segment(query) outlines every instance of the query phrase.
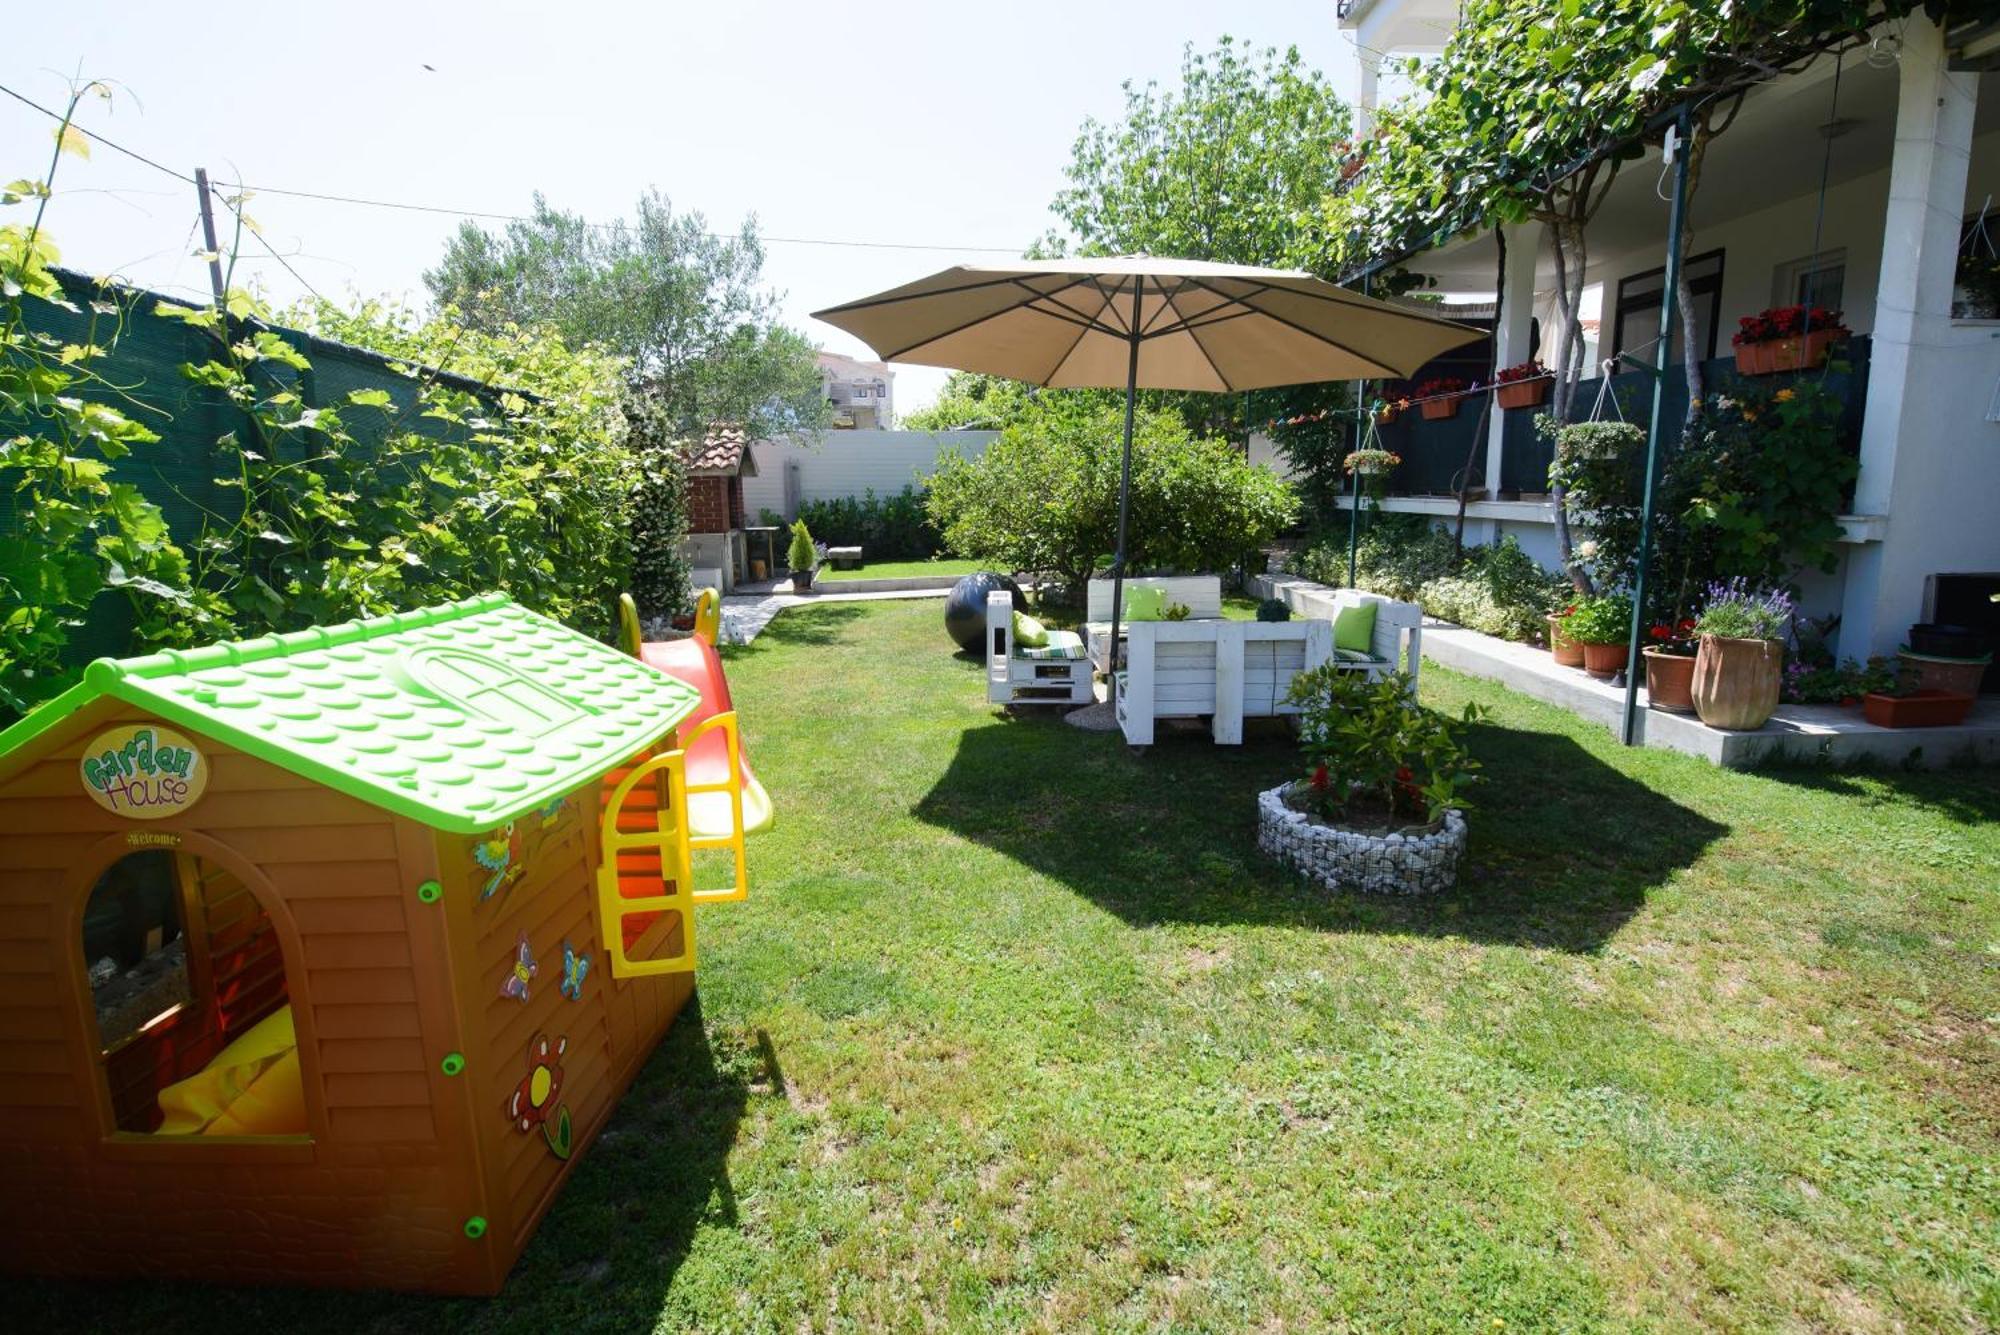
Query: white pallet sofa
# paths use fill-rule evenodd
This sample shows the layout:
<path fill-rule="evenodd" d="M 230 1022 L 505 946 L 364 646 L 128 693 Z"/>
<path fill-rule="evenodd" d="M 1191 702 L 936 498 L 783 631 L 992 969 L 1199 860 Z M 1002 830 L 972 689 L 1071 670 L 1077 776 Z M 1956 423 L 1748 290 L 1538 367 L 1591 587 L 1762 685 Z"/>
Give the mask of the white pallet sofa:
<path fill-rule="evenodd" d="M 1331 590 L 1304 600 L 1298 608 L 1310 616 L 1334 620 L 1341 609 L 1358 602 L 1370 602 L 1377 608 L 1369 653 L 1363 654 L 1336 651 L 1333 657 L 1345 667 L 1375 677 L 1394 672 L 1408 673 L 1414 694 L 1421 663 L 1422 610 L 1416 605 L 1358 589 Z"/>
<path fill-rule="evenodd" d="M 1094 700 L 1092 671 L 1081 637 L 1069 631 L 1050 631 L 1048 648 L 1030 650 L 1014 642 L 1012 595 L 1004 589 L 990 593 L 986 606 L 986 651 L 989 702 L 1011 706 L 1088 704 Z"/>
<path fill-rule="evenodd" d="M 1127 666 L 1119 678 L 1117 718 L 1129 745 L 1152 745 L 1157 719 L 1210 717 L 1214 742 L 1233 745 L 1243 742 L 1243 719 L 1295 713 L 1285 699 L 1294 676 L 1328 662 L 1332 655 L 1332 625 L 1326 621 L 1251 622 L 1219 620 L 1133 623 L 1126 641 Z"/>
<path fill-rule="evenodd" d="M 1136 587 L 1161 588 L 1166 605 L 1180 604 L 1189 607 L 1188 620 L 1214 620 L 1222 617 L 1220 576 L 1209 574 L 1185 576 L 1138 576 L 1125 579 L 1126 605 L 1128 609 L 1130 591 Z M 1111 671 L 1109 642 L 1114 588 L 1114 581 L 1108 577 L 1088 580 L 1084 632 L 1089 645 L 1091 663 L 1101 674 Z"/>

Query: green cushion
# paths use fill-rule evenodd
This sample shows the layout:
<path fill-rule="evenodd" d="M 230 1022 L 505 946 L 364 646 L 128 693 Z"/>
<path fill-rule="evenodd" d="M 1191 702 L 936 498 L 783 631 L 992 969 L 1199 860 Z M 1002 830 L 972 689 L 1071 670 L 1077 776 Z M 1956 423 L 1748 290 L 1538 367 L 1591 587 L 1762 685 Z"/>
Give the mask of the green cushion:
<path fill-rule="evenodd" d="M 1032 648 L 1046 647 L 1048 640 L 1048 632 L 1039 620 L 1016 609 L 1012 615 L 1012 632 L 1014 641 L 1018 646 Z"/>
<path fill-rule="evenodd" d="M 1370 601 L 1359 601 L 1340 608 L 1335 615 L 1333 636 L 1335 649 L 1367 652 L 1371 649 L 1378 605 Z"/>
<path fill-rule="evenodd" d="M 1162 620 L 1165 612 L 1165 590 L 1156 586 L 1140 585 L 1131 585 L 1124 590 L 1124 620 L 1129 622 Z"/>

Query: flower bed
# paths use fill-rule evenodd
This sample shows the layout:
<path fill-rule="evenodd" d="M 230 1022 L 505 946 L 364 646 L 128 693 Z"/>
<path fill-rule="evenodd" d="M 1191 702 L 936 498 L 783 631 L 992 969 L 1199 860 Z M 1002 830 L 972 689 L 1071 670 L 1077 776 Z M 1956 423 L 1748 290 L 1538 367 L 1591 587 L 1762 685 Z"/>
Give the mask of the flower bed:
<path fill-rule="evenodd" d="M 1325 888 L 1374 894 L 1411 895 L 1439 893 L 1454 887 L 1468 827 L 1464 814 L 1456 809 L 1446 810 L 1435 828 L 1378 834 L 1334 826 L 1293 807 L 1287 799 L 1294 785 L 1284 784 L 1259 794 L 1259 846 L 1262 851 Z"/>

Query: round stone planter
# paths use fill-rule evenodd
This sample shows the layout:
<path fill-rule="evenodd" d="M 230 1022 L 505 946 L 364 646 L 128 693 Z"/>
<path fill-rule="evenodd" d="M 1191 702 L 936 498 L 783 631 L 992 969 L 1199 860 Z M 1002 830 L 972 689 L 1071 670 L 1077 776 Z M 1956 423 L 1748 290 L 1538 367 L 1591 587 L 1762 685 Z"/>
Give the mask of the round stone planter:
<path fill-rule="evenodd" d="M 1454 886 L 1467 835 L 1467 822 L 1461 810 L 1448 810 L 1437 830 L 1375 835 L 1329 825 L 1291 807 L 1286 800 L 1291 784 L 1259 793 L 1259 849 L 1325 888 L 1386 895 L 1438 894 Z"/>

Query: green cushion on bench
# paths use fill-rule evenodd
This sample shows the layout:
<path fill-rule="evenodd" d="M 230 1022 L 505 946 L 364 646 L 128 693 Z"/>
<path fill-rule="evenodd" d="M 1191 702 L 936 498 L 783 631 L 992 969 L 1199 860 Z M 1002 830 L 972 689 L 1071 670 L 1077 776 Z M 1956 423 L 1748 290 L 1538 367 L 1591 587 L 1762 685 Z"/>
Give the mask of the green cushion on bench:
<path fill-rule="evenodd" d="M 1026 647 L 1017 636 L 1013 656 L 1018 659 L 1033 661 L 1063 660 L 1080 661 L 1087 655 L 1082 638 L 1074 632 L 1061 630 L 1046 631 L 1046 644 L 1038 647 Z"/>
<path fill-rule="evenodd" d="M 1049 632 L 1039 620 L 1023 612 L 1017 610 L 1012 613 L 1012 631 L 1015 644 L 1022 648 L 1046 648 Z"/>
<path fill-rule="evenodd" d="M 1331 652 L 1336 663 L 1362 666 L 1385 665 L 1387 660 L 1368 652 L 1337 647 Z"/>
<path fill-rule="evenodd" d="M 1334 619 L 1333 637 L 1335 649 L 1367 652 L 1371 649 L 1376 621 L 1377 606 L 1374 602 L 1365 600 L 1348 604 L 1339 608 Z"/>

